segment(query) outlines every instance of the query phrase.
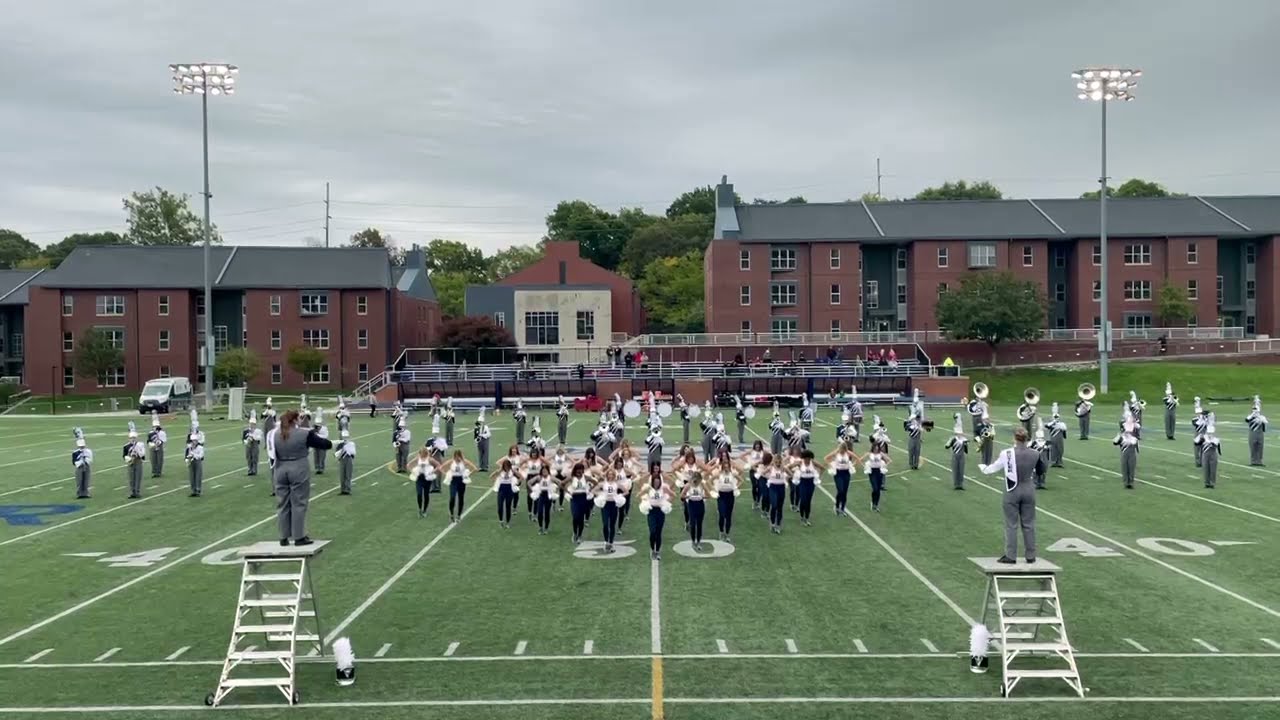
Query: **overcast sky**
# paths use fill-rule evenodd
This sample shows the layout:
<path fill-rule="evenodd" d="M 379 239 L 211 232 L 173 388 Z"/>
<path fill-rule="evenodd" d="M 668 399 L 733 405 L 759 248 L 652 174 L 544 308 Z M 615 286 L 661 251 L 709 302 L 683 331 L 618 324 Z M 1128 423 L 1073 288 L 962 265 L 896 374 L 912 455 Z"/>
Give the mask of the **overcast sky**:
<path fill-rule="evenodd" d="M 172 95 L 169 62 L 222 60 L 242 67 L 237 96 L 210 98 L 212 215 L 230 243 L 298 244 L 322 235 L 324 183 L 332 182 L 334 242 L 371 224 L 405 244 L 443 237 L 473 242 L 487 250 L 538 240 L 548 211 L 561 199 L 582 198 L 610 209 L 638 205 L 659 213 L 678 193 L 728 175 L 744 198 L 799 195 L 834 202 L 875 189 L 875 161 L 882 157 L 884 194 L 903 197 L 948 178 L 989 178 L 1014 197 L 1075 196 L 1097 182 L 1099 107 L 1076 100 L 1069 72 L 1080 65 L 1115 63 L 1144 69 L 1137 101 L 1112 108 L 1109 137 L 1112 176 L 1156 178 L 1175 190 L 1200 194 L 1280 194 L 1280 77 L 1276 70 L 1280 3 L 1273 0 L 931 1 L 532 0 L 445 2 L 426 0 L 227 0 L 211 3 L 129 0 L 5 0 L 0 30 L 0 223 L 46 245 L 71 232 L 123 228 L 122 195 L 156 185 L 195 196 L 200 190 L 200 101 Z"/>

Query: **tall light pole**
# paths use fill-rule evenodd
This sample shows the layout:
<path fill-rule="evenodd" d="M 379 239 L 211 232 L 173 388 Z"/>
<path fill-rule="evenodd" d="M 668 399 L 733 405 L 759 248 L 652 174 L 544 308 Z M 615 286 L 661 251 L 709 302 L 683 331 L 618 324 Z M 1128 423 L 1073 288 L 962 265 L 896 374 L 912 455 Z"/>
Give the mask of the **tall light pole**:
<path fill-rule="evenodd" d="M 173 93 L 183 95 L 195 94 L 201 97 L 202 121 L 204 224 L 203 231 L 204 296 L 205 312 L 204 324 L 205 338 L 204 350 L 201 360 L 205 369 L 205 395 L 207 408 L 213 407 L 213 371 L 215 363 L 215 353 L 212 316 L 213 310 L 210 251 L 211 239 L 208 136 L 208 99 L 210 95 L 234 95 L 238 66 L 223 63 L 175 63 L 169 66 L 175 85 Z"/>
<path fill-rule="evenodd" d="M 1079 99 L 1099 102 L 1101 106 L 1101 148 L 1100 199 L 1100 285 L 1101 289 L 1100 306 L 1100 324 L 1098 336 L 1100 375 L 1099 394 L 1108 394 L 1108 363 L 1112 340 L 1111 326 L 1108 310 L 1108 268 L 1106 203 L 1107 199 L 1107 102 L 1112 101 L 1132 101 L 1136 80 L 1142 74 L 1140 70 L 1128 68 L 1090 67 L 1073 72 Z"/>

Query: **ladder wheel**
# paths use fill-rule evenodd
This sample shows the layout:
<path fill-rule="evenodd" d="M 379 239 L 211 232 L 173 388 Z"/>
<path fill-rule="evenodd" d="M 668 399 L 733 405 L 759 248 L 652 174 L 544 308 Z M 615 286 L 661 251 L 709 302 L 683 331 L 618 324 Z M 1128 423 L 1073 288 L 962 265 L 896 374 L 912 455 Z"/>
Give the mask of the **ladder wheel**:
<path fill-rule="evenodd" d="M 1007 697 L 1007 686 L 1002 683 L 1000 687 L 1000 693 L 1001 697 Z"/>
<path fill-rule="evenodd" d="M 292 695 L 291 702 L 292 705 L 296 705 L 300 703 L 300 696 L 297 690 L 294 690 Z"/>
<path fill-rule="evenodd" d="M 214 704 L 215 697 L 213 693 L 210 693 L 205 696 L 204 701 L 205 706 L 213 706 Z"/>

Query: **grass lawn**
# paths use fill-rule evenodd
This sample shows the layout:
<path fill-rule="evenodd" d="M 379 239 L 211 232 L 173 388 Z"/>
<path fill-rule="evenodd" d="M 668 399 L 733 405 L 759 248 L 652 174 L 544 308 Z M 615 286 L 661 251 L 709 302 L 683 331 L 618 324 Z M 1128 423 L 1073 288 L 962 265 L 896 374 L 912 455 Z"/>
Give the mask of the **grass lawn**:
<path fill-rule="evenodd" d="M 1126 361 L 1109 364 L 1109 395 L 1095 398 L 1094 402 L 1107 407 L 1117 407 L 1133 389 L 1152 406 L 1160 406 L 1166 382 L 1171 382 L 1185 409 L 1190 410 L 1192 398 L 1197 395 L 1203 398 L 1246 398 L 1259 393 L 1265 401 L 1269 398 L 1280 399 L 1280 366 L 1244 363 L 1207 363 L 1160 361 Z M 975 369 L 966 373 L 972 382 L 983 381 L 992 388 L 992 402 L 1019 404 L 1025 387 L 1036 386 L 1045 398 L 1065 404 L 1069 401 L 1074 404 L 1078 384 L 1086 382 L 1099 386 L 1098 367 L 1092 366 L 998 370 Z"/>
<path fill-rule="evenodd" d="M 1059 681 L 1024 680 L 1010 701 L 998 697 L 999 662 L 986 676 L 967 672 L 968 619 L 980 614 L 985 577 L 967 558 L 1000 554 L 1000 478 L 978 474 L 976 454 L 969 457 L 967 492 L 952 491 L 946 441 L 951 411 L 936 408 L 921 470 L 907 471 L 900 409 L 881 408 L 894 441 L 892 472 L 881 513 L 868 511 L 866 481 L 853 485 L 850 519 L 834 516 L 830 497 L 819 491 L 809 529 L 788 511 L 782 536 L 771 535 L 744 492 L 735 515 L 734 546 L 690 557 L 677 509 L 668 519 L 662 563 L 647 561 L 644 517 L 634 514 L 614 556 L 571 546 L 568 512 L 554 515 L 551 536 L 539 536 L 520 502 L 512 530 L 499 529 L 489 482 L 472 483 L 463 522 L 447 524 L 447 495 L 435 495 L 427 519 L 418 519 L 408 479 L 390 471 L 390 419 L 356 415 L 351 426 L 359 446 L 355 495 L 337 495 L 335 466 L 316 480 L 310 521 L 314 537 L 333 540 L 314 571 L 322 625 L 353 639 L 359 671 L 355 687 L 337 688 L 328 658 L 300 664 L 301 709 L 289 710 L 274 691 L 237 690 L 227 701 L 237 715 L 265 718 L 410 718 L 548 720 L 568 717 L 815 720 L 869 714 L 931 719 L 1204 718 L 1231 720 L 1280 716 L 1275 680 L 1280 669 L 1280 467 L 1248 468 L 1242 405 L 1219 407 L 1224 454 L 1217 490 L 1204 490 L 1192 462 L 1189 396 L 1223 381 L 1209 374 L 1176 386 L 1185 400 L 1176 440 L 1166 441 L 1150 411 L 1135 491 L 1122 490 L 1113 435 L 1119 403 L 1098 406 L 1092 441 L 1067 440 L 1067 468 L 1054 469 L 1038 498 L 1040 555 L 1063 567 L 1060 582 L 1067 627 L 1089 695 L 1082 702 Z M 209 421 L 204 498 L 188 498 L 180 445 L 172 444 L 164 477 L 150 481 L 143 500 L 126 501 L 118 455 L 126 418 L 80 419 L 96 454 L 93 499 L 76 502 L 70 475 L 71 422 L 55 418 L 0 418 L 0 684 L 0 715 L 124 717 L 176 719 L 207 712 L 201 701 L 216 685 L 231 626 L 239 570 L 232 549 L 276 536 L 266 477 L 245 478 L 237 423 Z M 837 411 L 823 410 L 813 431 L 815 450 L 830 450 Z M 493 418 L 495 457 L 514 439 L 510 417 Z M 1143 364 L 1154 372 L 1142 393 L 1157 410 L 1165 364 Z M 15 506 L 44 506 L 39 524 L 14 524 Z M 583 445 L 596 418 L 576 415 L 570 444 Z M 1069 407 L 1077 379 L 1040 389 Z M 471 415 L 457 423 L 459 445 L 471 455 Z M 426 438 L 430 423 L 420 415 L 411 423 L 416 443 Z M 996 421 L 1013 421 L 1013 404 L 995 406 Z M 767 415 L 760 415 L 750 430 L 766 435 Z M 716 538 L 714 506 L 707 517 L 709 539 Z M 666 438 L 679 442 L 679 424 L 670 422 Z M 596 514 L 587 540 L 601 538 Z"/>

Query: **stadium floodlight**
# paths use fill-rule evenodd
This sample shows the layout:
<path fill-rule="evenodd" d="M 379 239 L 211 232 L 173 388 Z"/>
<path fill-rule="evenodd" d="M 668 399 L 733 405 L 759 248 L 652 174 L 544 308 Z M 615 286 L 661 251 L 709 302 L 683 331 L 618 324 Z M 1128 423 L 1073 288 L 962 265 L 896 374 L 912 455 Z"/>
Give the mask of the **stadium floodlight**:
<path fill-rule="evenodd" d="M 211 261 L 210 257 L 211 235 L 208 147 L 208 96 L 235 95 L 238 67 L 227 63 L 201 62 L 197 63 L 179 63 L 168 65 L 174 80 L 173 93 L 181 95 L 200 95 L 202 112 L 204 222 L 204 295 L 205 303 L 204 334 L 205 338 L 204 351 L 201 361 L 205 369 L 205 394 L 207 406 L 212 408 L 213 402 L 214 337 L 213 328 L 213 301 L 211 289 Z"/>
<path fill-rule="evenodd" d="M 1100 324 L 1098 336 L 1100 380 L 1099 394 L 1108 393 L 1108 362 L 1111 345 L 1111 327 L 1108 310 L 1108 268 L 1106 203 L 1107 199 L 1107 104 L 1113 101 L 1133 101 L 1138 78 L 1142 76 L 1142 70 L 1127 68 L 1100 67 L 1089 67 L 1072 72 L 1078 99 L 1099 102 L 1101 106 L 1101 163 L 1099 204 L 1100 222 L 1099 234 L 1100 246 Z"/>

